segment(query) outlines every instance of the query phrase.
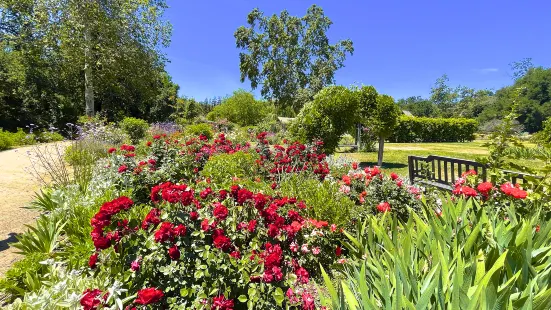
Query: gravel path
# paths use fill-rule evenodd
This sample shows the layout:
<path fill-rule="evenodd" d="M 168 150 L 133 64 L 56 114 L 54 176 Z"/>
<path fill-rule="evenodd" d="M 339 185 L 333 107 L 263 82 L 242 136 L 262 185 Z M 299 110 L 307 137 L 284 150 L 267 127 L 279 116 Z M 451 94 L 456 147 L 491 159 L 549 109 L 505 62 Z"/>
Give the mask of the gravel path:
<path fill-rule="evenodd" d="M 33 210 L 24 208 L 27 204 L 33 200 L 34 193 L 39 190 L 40 184 L 36 181 L 32 180 L 30 174 L 25 171 L 25 168 L 29 166 L 30 162 L 26 155 L 26 152 L 32 150 L 32 147 L 24 147 L 0 152 L 0 256 L 0 277 L 4 274 L 15 261 L 19 260 L 22 256 L 15 253 L 18 250 L 10 246 L 10 243 L 17 242 L 16 235 L 25 231 L 24 225 L 33 223 L 39 213 Z"/>

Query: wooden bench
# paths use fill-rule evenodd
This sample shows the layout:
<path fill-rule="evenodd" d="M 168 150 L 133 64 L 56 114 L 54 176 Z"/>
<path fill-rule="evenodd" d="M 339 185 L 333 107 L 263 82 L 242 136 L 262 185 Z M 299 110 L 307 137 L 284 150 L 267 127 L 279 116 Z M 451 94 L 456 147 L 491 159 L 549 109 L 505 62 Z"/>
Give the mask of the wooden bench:
<path fill-rule="evenodd" d="M 466 171 L 473 170 L 480 176 L 483 182 L 487 181 L 488 176 L 487 171 L 488 167 L 484 164 L 469 160 L 440 156 L 430 155 L 426 157 L 415 156 L 409 155 L 408 160 L 409 178 L 411 184 L 416 183 L 439 188 L 446 190 L 452 190 L 453 186 L 457 179 L 461 178 L 462 173 Z M 502 170 L 509 176 L 511 183 L 515 184 L 524 182 L 524 177 L 529 176 L 538 177 L 529 174 L 506 170 Z"/>

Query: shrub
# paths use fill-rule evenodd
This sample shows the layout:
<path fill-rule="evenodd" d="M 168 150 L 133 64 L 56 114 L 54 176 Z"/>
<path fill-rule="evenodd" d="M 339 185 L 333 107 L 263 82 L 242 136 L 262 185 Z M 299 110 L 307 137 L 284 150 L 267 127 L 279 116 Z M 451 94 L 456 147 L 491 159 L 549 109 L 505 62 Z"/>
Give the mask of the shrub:
<path fill-rule="evenodd" d="M 551 118 L 548 118 L 547 120 L 543 122 L 543 129 L 534 136 L 534 140 L 539 143 L 547 144 L 551 144 Z"/>
<path fill-rule="evenodd" d="M 184 184 L 163 183 L 151 189 L 151 199 L 154 205 L 135 206 L 130 198 L 122 197 L 103 204 L 91 221 L 93 228 L 91 236 L 97 251 L 90 258 L 90 268 L 97 269 L 96 273 L 107 275 L 119 280 L 132 278 L 128 283 L 128 294 L 135 304 L 149 304 L 155 309 L 166 309 L 185 304 L 191 308 L 201 308 L 206 304 L 212 309 L 231 309 L 235 308 L 270 309 L 300 305 L 293 297 L 293 290 L 301 289 L 313 279 L 319 279 L 319 265 L 328 266 L 336 260 L 341 251 L 336 251 L 341 233 L 326 222 L 304 217 L 305 204 L 293 198 L 276 198 L 235 186 L 215 193 L 209 187 L 197 192 Z M 143 218 L 142 211 L 148 212 Z"/>
<path fill-rule="evenodd" d="M 37 141 L 45 143 L 62 141 L 64 140 L 64 138 L 60 133 L 53 131 L 42 131 L 37 137 Z"/>
<path fill-rule="evenodd" d="M 329 172 L 328 165 L 325 160 L 326 155 L 322 153 L 320 147 L 322 145 L 320 141 L 315 145 L 305 145 L 298 142 L 283 146 L 281 145 L 275 145 L 272 150 L 270 147 L 269 142 L 266 138 L 268 134 L 264 132 L 257 135 L 258 143 L 255 151 L 261 156 L 258 162 L 261 171 L 269 180 L 276 181 L 287 174 L 298 173 L 305 173 L 318 179 L 323 180 Z"/>
<path fill-rule="evenodd" d="M 213 138 L 214 134 L 212 129 L 210 125 L 206 123 L 198 123 L 200 124 L 189 125 L 185 127 L 184 131 L 186 135 L 193 136 L 197 136 L 202 135 L 206 136 L 209 140 Z"/>
<path fill-rule="evenodd" d="M 40 262 L 48 258 L 46 254 L 38 252 L 36 253 L 31 253 L 25 256 L 22 260 L 15 262 L 13 266 L 9 269 L 0 281 L 0 292 L 7 294 L 12 300 L 16 297 L 23 296 L 25 291 L 31 292 L 34 291 L 40 287 L 40 282 L 47 268 L 42 264 Z"/>
<path fill-rule="evenodd" d="M 130 117 L 125 117 L 119 124 L 120 128 L 122 128 L 129 136 L 133 144 L 135 144 L 145 137 L 146 134 L 149 127 L 147 121 L 141 119 Z"/>
<path fill-rule="evenodd" d="M 356 113 L 358 109 L 358 97 L 356 93 L 343 86 L 331 86 L 323 89 L 315 96 L 313 101 L 306 104 L 289 127 L 289 132 L 293 138 L 304 143 L 319 140 L 323 141 L 323 150 L 327 153 L 333 153 L 337 147 L 341 136 L 349 130 L 354 124 L 357 119 Z"/>
<path fill-rule="evenodd" d="M 13 142 L 15 146 L 32 145 L 37 143 L 37 141 L 36 137 L 31 131 L 30 133 L 26 133 L 23 129 L 19 128 L 18 128 L 16 133 L 11 133 Z"/>
<path fill-rule="evenodd" d="M 11 148 L 14 144 L 13 138 L 11 133 L 0 129 L 0 151 L 3 150 L 5 150 Z"/>
<path fill-rule="evenodd" d="M 232 182 L 232 178 L 253 178 L 256 172 L 256 160 L 260 157 L 256 154 L 243 152 L 242 150 L 231 154 L 221 154 L 215 155 L 208 159 L 201 173 L 204 176 L 211 179 L 215 184 L 224 185 Z"/>
<path fill-rule="evenodd" d="M 388 176 L 384 174 L 378 167 L 367 167 L 363 170 L 359 168 L 357 163 L 352 163 L 351 168 L 347 174 L 342 176 L 340 183 L 340 191 L 351 198 L 359 207 L 355 208 L 349 219 L 352 224 L 357 221 L 362 222 L 370 214 L 384 213 L 390 211 L 403 221 L 407 221 L 411 210 L 419 214 L 421 207 L 421 191 L 418 187 L 407 185 L 397 174 L 392 173 Z"/>
<path fill-rule="evenodd" d="M 476 120 L 460 118 L 432 118 L 401 116 L 398 125 L 391 136 L 387 139 L 392 142 L 406 143 L 423 142 L 460 142 L 473 141 L 475 137 L 474 133 L 478 130 Z"/>
<path fill-rule="evenodd" d="M 207 115 L 207 119 L 214 121 L 220 119 L 226 119 L 241 126 L 247 126 L 256 125 L 266 117 L 269 113 L 273 111 L 273 107 L 267 103 L 268 102 L 255 100 L 253 94 L 244 90 L 236 90 L 232 96 L 224 100 L 222 104 L 218 105 Z"/>
<path fill-rule="evenodd" d="M 280 182 L 279 189 L 282 195 L 286 196 L 297 197 L 297 199 L 304 200 L 309 207 L 306 211 L 310 217 L 323 219 L 329 222 L 334 223 L 340 226 L 344 226 L 349 223 L 351 212 L 354 207 L 354 202 L 347 197 L 346 195 L 339 191 L 340 186 L 335 182 L 327 180 L 321 181 L 310 178 L 303 174 L 295 174 L 286 177 Z"/>

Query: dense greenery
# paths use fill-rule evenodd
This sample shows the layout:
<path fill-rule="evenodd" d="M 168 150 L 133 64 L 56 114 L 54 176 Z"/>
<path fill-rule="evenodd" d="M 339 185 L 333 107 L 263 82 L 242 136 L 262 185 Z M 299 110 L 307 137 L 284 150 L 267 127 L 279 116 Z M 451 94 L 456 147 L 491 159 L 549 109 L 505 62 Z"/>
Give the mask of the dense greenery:
<path fill-rule="evenodd" d="M 521 65 L 513 65 L 515 81 L 513 85 L 504 87 L 494 92 L 487 90 L 476 90 L 462 86 L 454 88 L 449 87 L 447 75 L 439 78 L 432 89 L 430 98 L 413 97 L 397 100 L 402 109 L 411 112 L 414 116 L 423 117 L 455 117 L 476 118 L 483 127 L 489 127 L 490 131 L 495 127 L 494 123 L 499 123 L 511 109 L 513 100 L 517 100 L 516 114 L 522 131 L 533 133 L 541 130 L 543 121 L 551 116 L 551 69 L 542 67 L 535 67 L 528 61 L 524 61 Z M 516 93 L 519 88 L 523 90 L 517 99 Z"/>
<path fill-rule="evenodd" d="M 273 108 L 266 101 L 259 101 L 255 99 L 253 94 L 244 90 L 238 90 L 233 93 L 233 95 L 223 100 L 221 104 L 214 107 L 212 111 L 207 114 L 207 119 L 214 121 L 218 119 L 226 119 L 241 126 L 247 126 L 256 125 L 264 119 L 268 114 L 273 112 Z"/>
<path fill-rule="evenodd" d="M 390 142 L 406 142 L 410 143 L 421 142 L 462 142 L 473 141 L 478 128 L 478 124 L 474 119 L 454 118 L 434 118 L 416 117 L 400 116 L 397 127 L 389 138 Z"/>
<path fill-rule="evenodd" d="M 170 25 L 161 18 L 166 5 L 164 1 L 139 2 L 122 0 L 105 2 L 101 6 L 99 1 L 27 0 L 20 1 L 2 0 L 0 5 L 0 99 L 0 122 L 5 130 L 14 131 L 17 127 L 24 128 L 31 123 L 44 128 L 52 126 L 63 129 L 66 123 L 75 123 L 78 116 L 85 113 L 85 100 L 88 112 L 98 111 L 112 120 L 122 119 L 125 115 L 143 118 L 152 121 L 164 120 L 171 114 L 171 105 L 175 103 L 178 89 L 164 70 L 164 60 L 159 48 L 169 42 Z"/>
<path fill-rule="evenodd" d="M 343 86 L 330 86 L 321 90 L 314 98 L 314 100 L 306 104 L 289 128 L 290 135 L 302 142 L 318 140 L 322 140 L 324 150 L 328 153 L 333 153 L 338 145 L 341 136 L 352 127 L 357 119 L 356 113 L 358 110 L 358 97 L 356 93 L 350 89 Z"/>
<path fill-rule="evenodd" d="M 237 29 L 235 35 L 237 47 L 246 51 L 240 53 L 240 63 L 241 81 L 250 80 L 253 90 L 261 84 L 261 94 L 265 97 L 272 100 L 280 107 L 293 107 L 296 112 L 319 91 L 325 86 L 333 84 L 335 71 L 342 67 L 347 54 L 353 54 L 353 45 L 351 40 L 340 41 L 333 45 L 329 44 L 327 33 L 332 23 L 321 7 L 312 4 L 304 17 L 291 16 L 288 11 L 284 10 L 279 15 L 265 16 L 259 9 L 255 9 L 248 14 L 247 21 L 248 27 L 242 26 Z"/>

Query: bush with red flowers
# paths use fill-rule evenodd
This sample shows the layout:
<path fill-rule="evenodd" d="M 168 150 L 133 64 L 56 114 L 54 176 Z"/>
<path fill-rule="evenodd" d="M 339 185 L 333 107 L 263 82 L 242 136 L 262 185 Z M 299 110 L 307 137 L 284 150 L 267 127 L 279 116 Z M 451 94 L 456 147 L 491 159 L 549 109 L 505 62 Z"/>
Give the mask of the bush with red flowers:
<path fill-rule="evenodd" d="M 419 213 L 422 205 L 421 198 L 422 192 L 420 188 L 410 185 L 394 172 L 389 175 L 385 175 L 378 167 L 367 167 L 363 169 L 359 169 L 357 165 L 354 165 L 348 174 L 341 177 L 340 184 L 340 191 L 348 196 L 360 207 L 354 209 L 352 216 L 353 221 L 358 220 L 362 221 L 368 214 L 373 214 L 391 212 L 397 215 L 399 219 L 406 221 L 410 215 L 409 210 Z"/>
<path fill-rule="evenodd" d="M 326 156 L 319 147 L 324 143 L 318 142 L 313 145 L 306 145 L 298 142 L 282 145 L 277 145 L 270 147 L 268 140 L 265 138 L 267 134 L 265 131 L 257 135 L 257 139 L 258 143 L 255 151 L 261 156 L 257 163 L 266 176 L 273 180 L 278 180 L 281 175 L 290 173 L 305 172 L 312 173 L 322 180 L 330 173 L 328 164 L 325 160 Z"/>
<path fill-rule="evenodd" d="M 272 309 L 285 305 L 296 305 L 283 294 L 291 288 L 309 295 L 302 287 L 309 284 L 312 278 L 320 278 L 319 265 L 327 267 L 337 262 L 342 253 L 341 240 L 345 238 L 338 227 L 331 223 L 306 217 L 307 206 L 296 198 L 270 196 L 235 185 L 228 189 L 215 192 L 211 189 L 196 190 L 187 185 L 165 182 L 152 188 L 150 194 L 151 202 L 145 205 L 136 205 L 129 198 L 121 197 L 103 204 L 91 220 L 93 241 L 97 251 L 92 255 L 91 264 L 97 272 L 109 274 L 113 278 L 128 284 L 129 295 L 137 294 L 132 303 L 136 305 L 148 305 L 160 309 L 184 304 L 197 309 L 207 304 L 212 309 Z M 299 295 L 313 303 L 314 297 Z M 143 218 L 136 218 L 141 213 Z"/>

